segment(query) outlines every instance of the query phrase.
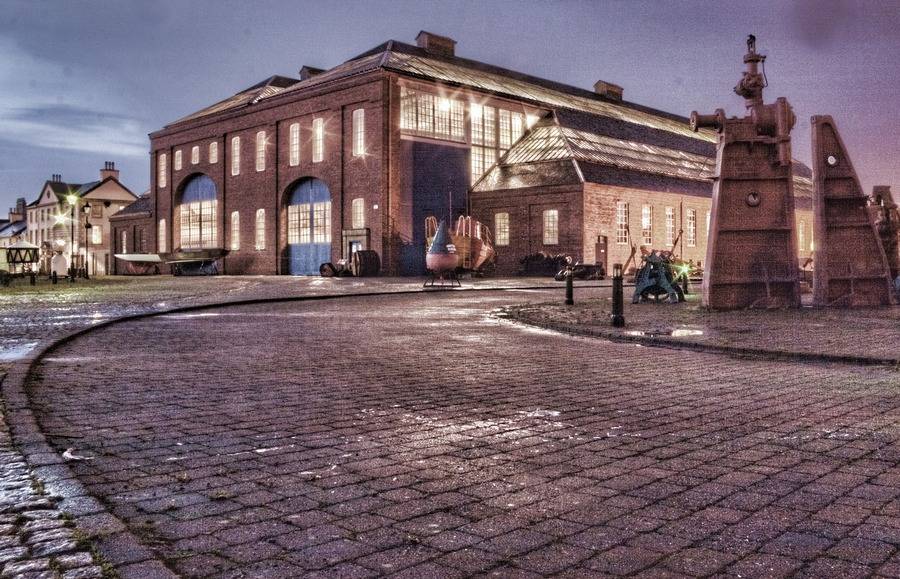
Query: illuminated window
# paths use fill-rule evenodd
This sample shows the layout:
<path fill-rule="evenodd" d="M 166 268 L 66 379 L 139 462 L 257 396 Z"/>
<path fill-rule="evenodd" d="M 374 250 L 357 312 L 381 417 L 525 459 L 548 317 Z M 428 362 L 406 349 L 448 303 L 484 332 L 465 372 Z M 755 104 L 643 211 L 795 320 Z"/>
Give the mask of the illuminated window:
<path fill-rule="evenodd" d="M 503 109 L 499 109 L 499 137 L 500 157 L 524 134 L 525 118 L 524 114 L 510 111 Z"/>
<path fill-rule="evenodd" d="M 231 214 L 231 242 L 230 249 L 237 252 L 240 248 L 240 217 L 238 211 L 233 211 Z"/>
<path fill-rule="evenodd" d="M 294 123 L 290 125 L 289 132 L 289 162 L 290 166 L 295 166 L 299 165 L 300 159 L 300 127 L 299 123 Z"/>
<path fill-rule="evenodd" d="M 158 156 L 158 186 L 161 188 L 165 188 L 167 185 L 167 156 L 164 152 Z"/>
<path fill-rule="evenodd" d="M 801 219 L 798 224 L 798 244 L 800 250 L 805 250 L 805 222 Z"/>
<path fill-rule="evenodd" d="M 174 156 L 174 170 L 182 170 L 182 150 L 176 150 Z"/>
<path fill-rule="evenodd" d="M 91 243 L 95 245 L 102 244 L 102 226 L 98 224 L 94 224 L 96 225 L 92 225 L 91 232 Z"/>
<path fill-rule="evenodd" d="M 652 206 L 644 204 L 642 208 L 641 224 L 642 228 L 642 241 L 644 245 L 652 246 L 653 242 L 653 233 L 652 229 L 653 225 L 653 219 Z"/>
<path fill-rule="evenodd" d="M 120 250 L 123 254 L 127 254 L 128 252 L 127 235 L 127 231 L 122 231 L 121 233 L 120 246 Z"/>
<path fill-rule="evenodd" d="M 352 200 L 351 208 L 352 228 L 355 229 L 360 229 L 365 227 L 365 200 L 362 198 L 357 198 Z"/>
<path fill-rule="evenodd" d="M 711 211 L 707 210 L 706 213 L 706 235 L 707 239 L 709 237 L 710 229 L 711 215 Z"/>
<path fill-rule="evenodd" d="M 629 240 L 629 206 L 627 202 L 623 201 L 618 201 L 616 205 L 616 244 L 627 244 Z"/>
<path fill-rule="evenodd" d="M 675 211 L 673 207 L 665 207 L 665 239 L 666 245 L 670 248 L 674 244 L 675 236 Z"/>
<path fill-rule="evenodd" d="M 256 133 L 256 144 L 255 167 L 256 171 L 260 172 L 265 170 L 265 165 L 266 161 L 265 157 L 266 151 L 266 131 L 260 131 Z"/>
<path fill-rule="evenodd" d="M 312 240 L 310 224 L 310 211 L 311 207 L 309 203 L 296 205 L 298 215 L 297 226 L 298 236 L 297 234 L 298 243 L 305 244 L 310 243 Z"/>
<path fill-rule="evenodd" d="M 357 156 L 364 155 L 365 151 L 365 113 L 364 109 L 357 109 L 353 111 L 352 118 L 352 130 L 353 138 L 352 155 Z"/>
<path fill-rule="evenodd" d="M 287 225 L 288 239 L 288 244 L 295 244 L 300 243 L 300 236 L 299 205 L 288 205 L 288 221 Z"/>
<path fill-rule="evenodd" d="M 319 202 L 313 204 L 313 243 L 325 243 L 331 241 L 331 202 Z"/>
<path fill-rule="evenodd" d="M 554 245 L 558 244 L 558 210 L 555 209 L 543 210 L 543 245 Z"/>
<path fill-rule="evenodd" d="M 686 244 L 689 247 L 696 247 L 697 229 L 696 209 L 687 209 L 686 214 L 687 229 Z"/>
<path fill-rule="evenodd" d="M 232 154 L 231 163 L 231 175 L 236 176 L 240 174 L 240 153 L 241 145 L 239 136 L 234 136 L 231 141 L 231 156 Z"/>
<path fill-rule="evenodd" d="M 158 248 L 159 252 L 167 252 L 167 238 L 166 219 L 160 219 L 158 225 Z"/>
<path fill-rule="evenodd" d="M 218 160 L 218 151 L 217 142 L 211 142 L 209 145 L 208 155 L 210 164 L 216 164 Z"/>
<path fill-rule="evenodd" d="M 199 150 L 199 146 L 193 146 L 191 150 L 191 164 L 195 165 L 199 163 L 200 154 Z"/>
<path fill-rule="evenodd" d="M 206 200 L 180 204 L 179 212 L 181 247 L 185 249 L 192 249 L 211 248 L 216 246 L 217 238 L 217 225 L 216 218 L 217 200 Z"/>
<path fill-rule="evenodd" d="M 143 227 L 138 229 L 139 253 L 146 253 L 147 247 L 146 231 Z"/>
<path fill-rule="evenodd" d="M 496 162 L 498 151 L 495 147 L 497 143 L 497 127 L 496 108 L 475 104 L 470 104 L 471 150 L 471 159 L 472 179 L 473 183 L 483 175 L 486 170 Z"/>
<path fill-rule="evenodd" d="M 255 250 L 264 250 L 266 246 L 265 235 L 265 210 L 261 208 L 256 211 L 255 244 Z"/>
<path fill-rule="evenodd" d="M 401 87 L 401 132 L 437 139 L 465 142 L 465 104 L 461 101 L 433 95 L 428 93 Z"/>
<path fill-rule="evenodd" d="M 321 118 L 317 118 L 313 120 L 312 162 L 321 162 L 324 158 L 324 120 Z"/>
<path fill-rule="evenodd" d="M 497 246 L 505 246 L 509 245 L 509 213 L 495 213 L 495 242 Z"/>

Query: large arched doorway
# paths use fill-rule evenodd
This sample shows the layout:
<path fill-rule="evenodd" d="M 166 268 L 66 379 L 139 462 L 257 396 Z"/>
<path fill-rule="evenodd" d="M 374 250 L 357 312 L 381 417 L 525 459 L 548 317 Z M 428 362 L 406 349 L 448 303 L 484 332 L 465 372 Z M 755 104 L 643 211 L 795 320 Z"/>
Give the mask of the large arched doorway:
<path fill-rule="evenodd" d="M 215 248 L 218 242 L 217 231 L 217 193 L 215 184 L 209 176 L 198 174 L 188 178 L 182 188 L 181 197 L 177 212 L 179 237 L 179 247 L 183 250 Z"/>
<path fill-rule="evenodd" d="M 327 185 L 321 180 L 310 178 L 299 181 L 287 194 L 287 244 L 288 272 L 292 275 L 315 275 L 319 273 L 319 266 L 323 263 L 331 261 L 331 196 Z"/>

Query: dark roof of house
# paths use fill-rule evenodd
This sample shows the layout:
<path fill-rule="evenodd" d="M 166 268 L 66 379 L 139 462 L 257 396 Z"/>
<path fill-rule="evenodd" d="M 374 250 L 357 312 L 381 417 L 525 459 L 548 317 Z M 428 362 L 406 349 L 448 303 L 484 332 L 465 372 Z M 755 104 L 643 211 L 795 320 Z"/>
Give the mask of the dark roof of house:
<path fill-rule="evenodd" d="M 7 221 L 5 224 L 0 225 L 0 237 L 12 237 L 20 234 L 27 229 L 27 222 L 24 220 L 19 220 L 11 223 Z"/>
<path fill-rule="evenodd" d="M 143 195 L 137 198 L 136 200 L 114 214 L 110 218 L 118 218 L 130 216 L 142 213 L 148 213 L 152 212 L 152 201 L 149 195 Z"/>
<path fill-rule="evenodd" d="M 48 185 L 60 201 L 65 201 L 65 197 L 72 194 L 83 197 L 108 181 L 113 180 L 117 182 L 120 187 L 133 196 L 135 194 L 115 178 L 110 176 L 102 180 L 97 180 L 82 184 L 72 183 L 68 183 L 60 181 L 46 181 L 44 185 L 41 189 L 41 194 Z M 37 205 L 40 202 L 40 193 L 37 199 L 28 204 L 29 207 Z"/>

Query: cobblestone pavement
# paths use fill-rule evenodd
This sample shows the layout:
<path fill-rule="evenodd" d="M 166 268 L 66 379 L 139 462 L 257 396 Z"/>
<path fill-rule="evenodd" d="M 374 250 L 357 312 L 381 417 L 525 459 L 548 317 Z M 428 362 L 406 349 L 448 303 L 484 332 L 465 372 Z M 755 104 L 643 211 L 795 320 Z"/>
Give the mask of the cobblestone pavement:
<path fill-rule="evenodd" d="M 654 577 L 688 575 L 848 577 L 869 575 L 900 576 L 900 374 L 890 368 L 740 360 L 709 354 L 644 348 L 529 329 L 492 318 L 490 310 L 509 303 L 549 299 L 545 291 L 388 297 L 236 307 L 147 319 L 104 328 L 62 347 L 45 360 L 29 391 L 43 430 L 58 449 L 72 448 L 88 459 L 71 463 L 79 478 L 179 573 L 188 576 L 255 577 L 338 576 L 452 577 L 483 574 L 500 577 L 637 575 Z"/>
<path fill-rule="evenodd" d="M 510 308 L 516 319 L 550 325 L 561 329 L 599 331 L 612 337 L 617 335 L 655 338 L 674 343 L 691 343 L 754 350 L 758 349 L 816 355 L 823 354 L 896 360 L 900 359 L 900 307 L 840 309 L 836 308 L 803 308 L 796 310 L 746 310 L 727 312 L 710 312 L 700 306 L 698 294 L 693 294 L 685 304 L 625 304 L 626 327 L 619 330 L 610 327 L 609 318 L 611 307 L 609 298 L 579 300 L 575 307 L 565 307 L 558 302 Z"/>

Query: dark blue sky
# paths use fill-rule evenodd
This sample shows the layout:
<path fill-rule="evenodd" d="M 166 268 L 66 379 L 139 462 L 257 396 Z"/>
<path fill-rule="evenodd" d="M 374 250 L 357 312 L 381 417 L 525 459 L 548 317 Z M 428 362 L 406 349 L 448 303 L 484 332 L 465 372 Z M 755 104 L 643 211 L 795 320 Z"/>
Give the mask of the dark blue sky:
<path fill-rule="evenodd" d="M 814 114 L 833 114 L 867 191 L 875 184 L 889 184 L 900 191 L 900 9 L 894 0 L 841 2 L 821 0 L 723 1 L 456 1 L 200 1 L 75 1 L 3 0 L 0 9 L 0 211 L 21 194 L 32 200 L 45 179 L 54 172 L 76 182 L 95 179 L 104 160 L 116 161 L 124 183 L 138 193 L 149 184 L 148 132 L 274 74 L 294 75 L 303 64 L 329 68 L 388 39 L 412 42 L 420 28 L 450 36 L 458 41 L 456 54 L 586 88 L 600 78 L 624 86 L 625 99 L 685 115 L 693 109 L 709 113 L 721 105 L 729 115 L 742 114 L 742 101 L 730 91 L 739 78 L 746 34 L 757 34 L 759 50 L 768 55 L 768 100 L 785 95 L 792 102 L 799 120 L 794 132 L 794 155 L 809 162 L 809 117 Z"/>

